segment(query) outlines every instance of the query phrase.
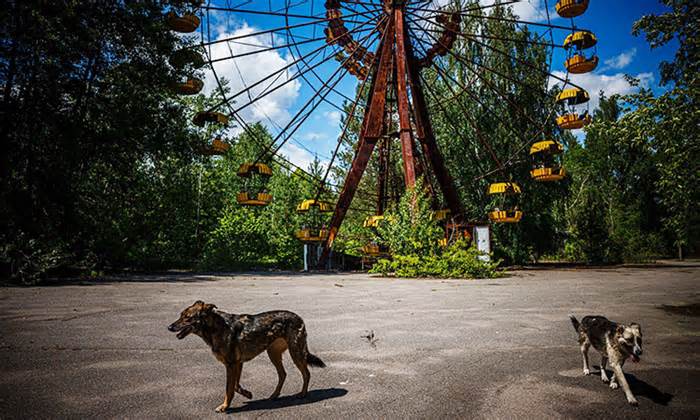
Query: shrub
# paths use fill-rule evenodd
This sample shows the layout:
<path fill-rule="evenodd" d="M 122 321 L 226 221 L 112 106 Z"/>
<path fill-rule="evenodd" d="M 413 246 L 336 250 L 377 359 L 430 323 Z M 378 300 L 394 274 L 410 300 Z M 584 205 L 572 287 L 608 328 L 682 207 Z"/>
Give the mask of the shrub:
<path fill-rule="evenodd" d="M 414 255 L 394 255 L 392 259 L 380 259 L 369 272 L 386 276 L 394 275 L 398 277 L 419 278 L 431 277 L 444 278 L 494 278 L 500 275 L 497 269 L 500 262 L 485 261 L 480 258 L 483 254 L 474 247 L 470 247 L 467 243 L 460 241 L 450 246 L 440 254 L 431 254 L 422 256 Z"/>
<path fill-rule="evenodd" d="M 420 181 L 414 187 L 407 189 L 396 208 L 392 209 L 385 214 L 385 222 L 380 224 L 378 228 L 379 240 L 387 244 L 392 254 L 405 255 L 428 255 L 436 253 L 438 249 L 438 240 L 443 236 L 443 232 L 438 222 L 434 219 L 429 200 Z"/>

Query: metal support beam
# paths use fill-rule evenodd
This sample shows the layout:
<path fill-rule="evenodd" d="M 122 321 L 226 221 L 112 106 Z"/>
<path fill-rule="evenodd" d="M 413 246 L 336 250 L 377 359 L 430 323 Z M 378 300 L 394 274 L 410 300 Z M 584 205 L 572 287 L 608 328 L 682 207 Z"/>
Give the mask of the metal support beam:
<path fill-rule="evenodd" d="M 325 267 L 335 238 L 353 199 L 376 144 L 382 137 L 386 137 L 387 111 L 387 89 L 390 77 L 396 96 L 399 120 L 399 137 L 401 141 L 405 182 L 407 187 L 413 187 L 420 172 L 426 175 L 432 170 L 453 215 L 459 218 L 463 211 L 454 183 L 445 166 L 443 158 L 437 146 L 429 117 L 417 66 L 405 23 L 405 5 L 403 0 L 384 0 L 384 8 L 389 17 L 376 53 L 378 62 L 374 70 L 356 153 L 340 194 L 330 223 L 328 239 L 325 243 L 319 262 L 319 267 Z M 380 148 L 380 164 L 377 209 L 379 214 L 383 214 L 389 168 L 390 139 L 383 138 Z M 421 145 L 422 156 L 429 164 L 431 168 L 423 167 L 418 160 L 418 155 L 414 140 L 414 125 L 416 136 Z M 409 86 L 411 93 L 412 105 L 409 101 Z M 413 113 L 413 125 L 411 119 Z"/>
<path fill-rule="evenodd" d="M 402 7 L 393 9 L 394 18 L 395 38 L 395 49 L 394 49 L 396 68 L 396 77 L 395 82 L 399 120 L 400 141 L 401 141 L 405 183 L 407 187 L 414 187 L 416 180 L 416 161 L 413 150 L 413 137 L 408 99 L 408 81 L 407 76 L 408 66 L 406 52 L 406 31 L 404 27 L 404 16 Z"/>
<path fill-rule="evenodd" d="M 379 149 L 379 169 L 378 174 L 377 197 L 377 215 L 383 215 L 386 205 L 386 198 L 388 189 L 387 186 L 389 178 L 389 155 L 390 139 L 385 136 L 380 140 Z"/>
<path fill-rule="evenodd" d="M 413 53 L 413 49 L 409 41 L 406 45 L 406 51 L 409 65 L 408 78 L 412 96 L 416 130 L 416 134 L 426 160 L 431 164 L 432 170 L 441 189 L 446 202 L 453 216 L 458 217 L 463 214 L 463 209 L 456 189 L 452 178 L 447 170 L 442 155 L 438 149 L 433 130 L 428 113 L 424 94 L 419 75 L 419 69 Z M 407 36 L 407 30 L 404 30 L 404 36 Z"/>
<path fill-rule="evenodd" d="M 386 95 L 389 76 L 391 69 L 394 23 L 390 20 L 385 28 L 385 33 L 378 48 L 378 65 L 374 74 L 365 113 L 357 150 L 340 194 L 330 223 L 329 234 L 319 261 L 319 266 L 324 267 L 329 256 L 331 247 L 358 187 L 375 146 L 384 129 L 385 121 Z"/>

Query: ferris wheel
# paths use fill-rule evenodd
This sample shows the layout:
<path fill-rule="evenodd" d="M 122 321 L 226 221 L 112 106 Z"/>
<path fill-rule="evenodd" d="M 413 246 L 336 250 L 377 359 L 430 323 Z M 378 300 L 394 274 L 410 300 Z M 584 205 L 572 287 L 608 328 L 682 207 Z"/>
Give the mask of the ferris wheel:
<path fill-rule="evenodd" d="M 578 129 L 592 123 L 586 107 L 590 95 L 569 76 L 593 71 L 597 67 L 596 38 L 591 31 L 577 28 L 573 20 L 587 11 L 589 0 L 559 0 L 553 5 L 557 15 L 551 17 L 548 0 L 448 0 L 195 0 L 168 11 L 165 22 L 173 32 L 197 34 L 199 39 L 175 54 L 170 61 L 174 66 L 206 69 L 211 75 L 206 82 L 192 75 L 174 87 L 179 94 L 194 95 L 205 89 L 218 92 L 222 100 L 195 116 L 194 123 L 215 132 L 210 146 L 201 151 L 206 155 L 226 154 L 229 147 L 218 133 L 233 125 L 259 143 L 261 151 L 255 160 L 242 164 L 238 172 L 246 184 L 235 200 L 243 206 L 265 206 L 273 200 L 264 185 L 277 166 L 295 170 L 317 187 L 317 193 L 298 204 L 297 211 L 314 221 L 296 234 L 302 242 L 324 244 L 324 260 L 358 191 L 373 198 L 376 205 L 364 226 L 376 227 L 391 199 L 390 165 L 401 161 L 403 184 L 413 186 L 419 178 L 428 179 L 440 208 L 436 208 L 436 218 L 453 221 L 446 225 L 446 239 L 467 235 L 461 196 L 436 139 L 433 118 L 462 103 L 461 98 L 469 98 L 476 107 L 489 111 L 490 103 L 482 99 L 485 91 L 508 107 L 511 117 L 527 122 L 528 130 L 510 129 L 508 150 L 495 150 L 487 133 L 480 132 L 469 108 L 461 111 L 462 126 L 449 123 L 441 128 L 453 132 L 455 141 L 472 141 L 488 160 L 480 177 L 492 181 L 486 192 L 496 203 L 487 216 L 494 223 L 518 223 L 524 215 L 516 206 L 521 187 L 508 175 L 511 168 L 524 160 L 531 162 L 530 176 L 537 181 L 559 181 L 567 175 L 559 159 L 564 147 L 552 137 L 553 130 Z M 284 153 L 290 146 L 321 156 L 326 162 L 324 175 L 313 175 Z M 338 130 L 322 151 L 310 140 L 320 118 L 337 122 Z M 527 90 L 543 104 L 534 116 L 523 109 L 513 94 L 514 88 Z M 354 157 L 342 180 L 332 176 L 341 148 L 354 146 Z M 360 190 L 361 180 L 373 155 L 379 164 L 375 191 Z M 487 29 L 494 23 L 511 24 L 522 36 L 511 39 Z M 524 55 L 507 45 L 538 48 L 539 61 Z M 519 78 L 505 71 L 503 65 L 520 68 L 532 77 Z M 511 7 L 536 11 L 528 21 L 513 13 Z M 260 121 L 273 136 L 265 139 L 251 126 Z M 502 59 L 497 65 L 480 59 L 480 51 Z M 378 244 L 369 244 L 363 252 L 378 255 L 384 252 Z M 552 62 L 557 50 L 567 55 L 563 63 Z M 563 88 L 554 98 L 549 89 L 555 81 Z M 465 126 L 476 134 L 464 140 Z M 462 75 L 450 70 L 461 65 Z M 554 71 L 564 66 L 566 73 Z"/>

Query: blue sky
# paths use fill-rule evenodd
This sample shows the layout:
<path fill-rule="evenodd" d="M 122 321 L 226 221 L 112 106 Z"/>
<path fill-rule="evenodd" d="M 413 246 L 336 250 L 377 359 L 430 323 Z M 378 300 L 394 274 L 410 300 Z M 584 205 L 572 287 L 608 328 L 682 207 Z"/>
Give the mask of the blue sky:
<path fill-rule="evenodd" d="M 665 12 L 665 7 L 655 0 L 592 0 L 587 13 L 575 19 L 576 26 L 594 31 L 599 40 L 598 51 L 601 63 L 595 72 L 585 75 L 571 75 L 572 80 L 587 89 L 592 96 L 591 107 L 597 106 L 599 89 L 603 89 L 608 94 L 633 92 L 632 88 L 624 80 L 625 73 L 639 78 L 644 86 L 660 91 L 658 67 L 661 60 L 673 60 L 675 45 L 651 51 L 643 37 L 635 37 L 631 34 L 633 22 L 645 14 Z M 295 113 L 312 97 L 324 81 L 331 80 L 338 63 L 332 59 L 316 68 L 317 74 L 287 84 L 241 112 L 241 116 L 248 122 L 262 121 L 275 133 L 279 133 Z M 338 110 L 326 103 L 322 102 L 281 150 L 294 163 L 305 168 L 316 154 L 324 162 L 331 154 L 340 131 Z M 285 48 L 221 62 L 216 65 L 217 73 L 231 80 L 234 91 L 240 90 L 267 75 L 293 62 L 298 56 L 324 45 L 323 41 L 308 42 L 298 51 Z M 210 29 L 204 31 L 214 39 L 260 31 L 310 21 L 305 19 L 226 12 L 210 12 Z M 244 39 L 245 43 L 221 43 L 210 52 L 213 58 L 248 52 L 266 46 L 288 44 L 288 39 L 284 33 L 272 37 L 268 35 Z M 515 11 L 528 20 L 541 21 L 544 15 L 545 0 L 528 0 L 516 5 Z M 349 75 L 337 84 L 338 92 L 353 97 L 357 80 Z M 322 37 L 322 27 L 309 26 L 293 30 L 294 37 Z M 296 1 L 293 13 L 308 15 L 312 13 L 311 2 Z M 554 54 L 554 73 L 562 76 L 564 53 L 560 50 Z M 242 6 L 246 9 L 268 10 L 267 1 L 254 0 Z M 246 3 L 242 0 L 214 0 L 212 5 L 228 7 Z M 553 10 L 554 0 L 549 0 L 553 24 L 568 25 L 569 21 L 556 16 Z M 281 74 L 277 83 L 296 74 L 296 67 L 292 66 Z M 329 102 L 340 105 L 343 100 L 342 94 L 332 93 L 328 96 Z M 566 31 L 555 31 L 555 42 L 561 44 L 567 35 Z M 315 0 L 313 14 L 323 13 L 323 1 Z M 250 100 L 244 94 L 235 99 L 239 106 Z M 213 78 L 207 77 L 207 90 L 213 89 L 215 85 Z M 284 5 L 284 0 L 271 0 L 273 4 Z M 324 56 L 317 55 L 314 62 L 320 62 Z M 494 0 L 479 0 L 483 4 L 489 4 Z M 356 33 L 359 40 L 365 33 Z M 348 28 L 353 30 L 353 24 L 347 23 Z M 257 92 L 264 90 L 262 84 Z M 320 54 L 330 54 L 328 50 Z"/>

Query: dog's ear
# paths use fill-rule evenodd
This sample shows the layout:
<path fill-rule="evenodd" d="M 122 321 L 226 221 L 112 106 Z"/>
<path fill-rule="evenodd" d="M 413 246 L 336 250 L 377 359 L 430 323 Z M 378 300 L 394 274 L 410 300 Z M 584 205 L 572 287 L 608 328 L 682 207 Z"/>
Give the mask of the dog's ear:
<path fill-rule="evenodd" d="M 203 312 L 210 312 L 214 309 L 218 307 L 217 306 L 213 304 L 203 304 Z"/>
<path fill-rule="evenodd" d="M 202 300 L 198 300 L 194 302 L 193 306 L 199 306 L 204 305 L 204 302 Z"/>

